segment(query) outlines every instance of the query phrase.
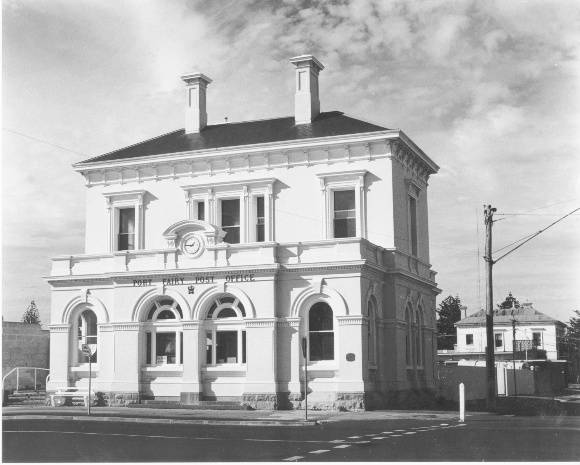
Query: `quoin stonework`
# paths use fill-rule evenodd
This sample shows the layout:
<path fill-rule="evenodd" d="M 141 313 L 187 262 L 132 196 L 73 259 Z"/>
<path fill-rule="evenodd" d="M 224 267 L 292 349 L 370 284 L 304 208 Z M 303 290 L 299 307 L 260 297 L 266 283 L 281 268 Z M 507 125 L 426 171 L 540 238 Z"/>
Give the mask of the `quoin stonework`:
<path fill-rule="evenodd" d="M 86 229 L 85 254 L 53 257 L 50 284 L 52 289 L 49 392 L 66 387 L 88 387 L 88 357 L 80 350 L 84 343 L 92 348 L 92 385 L 111 406 L 151 399 L 193 403 L 203 400 L 234 400 L 258 408 L 303 408 L 305 364 L 308 368 L 309 407 L 359 409 L 387 406 L 411 392 L 428 391 L 434 387 L 435 298 L 438 291 L 429 259 L 427 192 L 429 178 L 439 167 L 400 130 L 383 128 L 336 111 L 320 112 L 319 76 L 324 66 L 311 54 L 292 58 L 288 69 L 295 73 L 295 114 L 291 117 L 208 125 L 206 107 L 211 79 L 201 73 L 184 74 L 185 128 L 75 164 L 74 169 L 86 179 Z M 301 348 L 303 338 L 307 345 L 305 358 Z"/>

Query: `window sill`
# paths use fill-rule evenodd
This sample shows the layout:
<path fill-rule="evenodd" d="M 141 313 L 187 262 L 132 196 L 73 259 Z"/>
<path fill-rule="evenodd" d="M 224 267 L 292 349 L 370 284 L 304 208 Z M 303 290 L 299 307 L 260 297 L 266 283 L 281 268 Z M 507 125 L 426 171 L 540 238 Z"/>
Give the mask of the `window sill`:
<path fill-rule="evenodd" d="M 183 371 L 183 365 L 179 364 L 167 364 L 163 365 L 149 365 L 142 367 L 142 371 L 149 372 L 156 372 L 179 371 Z"/>
<path fill-rule="evenodd" d="M 71 371 L 76 372 L 88 372 L 89 370 L 89 364 L 81 364 L 79 365 L 70 367 Z M 98 364 L 94 363 L 96 364 L 91 364 L 91 371 L 96 373 L 99 369 Z"/>
<path fill-rule="evenodd" d="M 326 360 L 324 361 L 315 361 L 313 362 L 309 361 L 308 364 L 308 369 L 311 370 L 338 370 L 338 365 L 337 361 L 333 360 Z"/>
<path fill-rule="evenodd" d="M 246 364 L 230 363 L 232 364 L 227 364 L 211 365 L 202 367 L 202 371 L 207 372 L 233 371 L 246 372 Z"/>

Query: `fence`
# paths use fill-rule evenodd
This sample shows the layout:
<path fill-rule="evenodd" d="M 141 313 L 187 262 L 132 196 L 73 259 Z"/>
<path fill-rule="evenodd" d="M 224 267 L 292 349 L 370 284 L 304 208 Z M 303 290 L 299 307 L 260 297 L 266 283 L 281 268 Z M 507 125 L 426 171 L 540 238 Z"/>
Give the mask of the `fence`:
<path fill-rule="evenodd" d="M 46 380 L 49 374 L 49 369 L 45 368 L 29 367 L 15 367 L 2 377 L 2 387 L 3 391 L 35 390 L 38 391 L 46 389 Z"/>

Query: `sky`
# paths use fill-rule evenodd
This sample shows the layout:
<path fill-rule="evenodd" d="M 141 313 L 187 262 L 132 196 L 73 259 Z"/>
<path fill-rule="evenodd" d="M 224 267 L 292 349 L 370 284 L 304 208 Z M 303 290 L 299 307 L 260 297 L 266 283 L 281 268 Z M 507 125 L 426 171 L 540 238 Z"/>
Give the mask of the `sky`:
<path fill-rule="evenodd" d="M 442 299 L 449 295 L 459 296 L 470 314 L 485 305 L 485 276 L 483 266 L 483 204 L 491 204 L 498 209 L 494 229 L 495 250 L 540 230 L 580 205 L 580 3 L 574 0 L 508 1 L 308 1 L 66 0 L 4 0 L 2 4 L 2 299 L 4 319 L 18 321 L 32 298 L 37 302 L 43 323 L 49 323 L 50 293 L 44 277 L 49 274 L 51 256 L 84 253 L 84 179 L 70 168 L 75 162 L 183 127 L 183 85 L 178 76 L 189 71 L 200 71 L 214 79 L 208 90 L 208 122 L 239 121 L 293 115 L 294 70 L 288 59 L 299 54 L 312 53 L 326 66 L 320 77 L 321 111 L 339 110 L 358 118 L 405 131 L 442 169 L 429 182 L 429 221 L 431 257 Z M 580 211 L 551 228 L 494 266 L 494 301 L 499 304 L 510 290 L 520 301 L 532 302 L 537 309 L 565 322 L 580 305 Z"/>

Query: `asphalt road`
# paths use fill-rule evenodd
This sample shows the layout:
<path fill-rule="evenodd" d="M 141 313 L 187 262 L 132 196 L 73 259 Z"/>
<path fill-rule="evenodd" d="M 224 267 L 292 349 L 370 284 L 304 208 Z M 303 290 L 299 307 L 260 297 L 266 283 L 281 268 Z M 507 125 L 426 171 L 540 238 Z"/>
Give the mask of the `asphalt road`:
<path fill-rule="evenodd" d="M 580 459 L 580 417 L 518 417 L 477 414 L 467 418 L 464 424 L 453 421 L 428 420 L 343 421 L 321 425 L 300 427 L 278 426 L 172 425 L 107 422 L 83 422 L 71 420 L 3 420 L 3 462 L 48 462 L 209 461 L 568 461 Z"/>

